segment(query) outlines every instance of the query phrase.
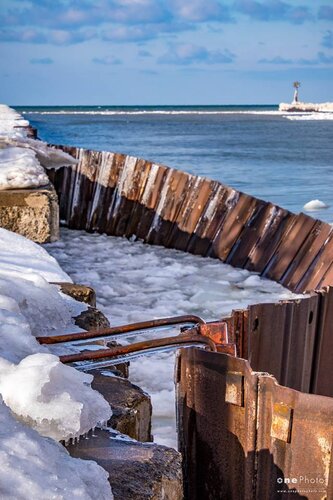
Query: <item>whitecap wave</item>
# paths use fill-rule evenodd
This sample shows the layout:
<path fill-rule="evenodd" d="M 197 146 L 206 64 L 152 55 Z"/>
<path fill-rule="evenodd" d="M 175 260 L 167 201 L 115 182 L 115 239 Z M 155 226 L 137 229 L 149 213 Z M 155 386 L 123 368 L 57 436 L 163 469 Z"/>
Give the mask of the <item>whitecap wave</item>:
<path fill-rule="evenodd" d="M 299 113 L 287 114 L 289 115 L 284 114 L 283 117 L 293 121 L 299 121 L 297 120 L 303 121 L 324 120 L 333 120 L 333 113 L 327 112 L 315 112 L 311 113 Z"/>
<path fill-rule="evenodd" d="M 270 115 L 274 116 L 278 115 L 282 116 L 284 114 L 279 111 L 250 111 L 210 110 L 167 110 L 121 110 L 123 111 L 109 110 L 92 111 L 84 110 L 61 110 L 39 111 L 35 110 L 33 111 L 22 111 L 26 115 L 102 115 L 110 116 L 115 115 L 243 115 Z"/>

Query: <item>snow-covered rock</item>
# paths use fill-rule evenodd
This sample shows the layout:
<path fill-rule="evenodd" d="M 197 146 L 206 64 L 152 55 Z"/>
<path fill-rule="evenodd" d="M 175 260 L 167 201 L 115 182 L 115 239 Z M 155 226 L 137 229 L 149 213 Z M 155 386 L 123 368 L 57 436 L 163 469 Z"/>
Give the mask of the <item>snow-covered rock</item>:
<path fill-rule="evenodd" d="M 50 146 L 43 141 L 31 139 L 28 134 L 29 130 L 29 122 L 23 119 L 21 115 L 6 105 L 0 105 L 0 190 L 28 188 L 33 188 L 43 186 L 49 184 L 49 180 L 45 172 L 44 168 L 58 168 L 78 163 L 75 159 L 68 154 L 60 150 Z"/>
<path fill-rule="evenodd" d="M 50 437 L 58 441 L 76 438 L 86 433 L 97 424 L 101 425 L 111 417 L 110 407 L 100 393 L 91 389 L 92 375 L 82 373 L 61 363 L 58 357 L 51 354 L 42 353 L 28 356 L 17 365 L 11 364 L 0 358 L 0 391 L 5 402 L 20 420 L 28 424 L 42 435 Z"/>
<path fill-rule="evenodd" d="M 73 459 L 56 443 L 39 435 L 59 440 L 77 437 L 110 418 L 111 414 L 110 406 L 99 393 L 91 388 L 92 377 L 60 363 L 59 358 L 37 342 L 35 336 L 50 335 L 76 329 L 72 317 L 87 309 L 86 305 L 60 293 L 57 287 L 46 281 L 71 281 L 51 256 L 39 246 L 14 233 L 0 229 L 0 395 L 5 401 L 0 403 L 0 419 L 5 420 L 1 427 L 2 438 L 0 445 L 0 498 L 112 498 L 105 472 L 95 464 L 77 466 L 78 461 Z M 10 496 L 11 488 L 9 477 L 16 488 L 15 493 Z M 10 408 L 12 414 L 4 407 L 4 403 Z M 6 479 L 4 473 L 11 470 Z"/>

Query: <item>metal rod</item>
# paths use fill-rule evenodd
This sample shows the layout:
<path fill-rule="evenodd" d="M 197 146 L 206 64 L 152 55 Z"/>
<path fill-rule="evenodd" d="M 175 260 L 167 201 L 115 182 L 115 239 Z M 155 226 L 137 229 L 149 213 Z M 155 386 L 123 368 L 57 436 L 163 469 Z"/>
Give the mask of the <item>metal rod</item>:
<path fill-rule="evenodd" d="M 181 345 L 190 343 L 207 345 L 212 351 L 216 352 L 217 349 L 215 343 L 210 338 L 194 333 L 187 334 L 182 334 L 178 336 L 139 342 L 126 346 L 117 346 L 107 349 L 90 352 L 91 351 L 74 354 L 60 356 L 60 361 L 64 363 L 69 363 L 93 360 L 98 360 L 102 358 L 112 358 L 118 356 L 129 354 L 140 351 L 146 351 L 153 348 L 160 348 L 175 345 Z"/>
<path fill-rule="evenodd" d="M 198 316 L 192 315 L 185 315 L 180 316 L 164 318 L 124 325 L 108 328 L 103 328 L 96 330 L 91 330 L 84 332 L 66 334 L 55 336 L 41 337 L 37 337 L 38 342 L 41 344 L 55 344 L 80 340 L 87 340 L 105 336 L 119 335 L 124 334 L 138 330 L 145 330 L 165 326 L 169 326 L 187 323 L 194 324 L 205 324 L 204 320 Z"/>
<path fill-rule="evenodd" d="M 94 360 L 75 363 L 75 362 L 71 365 L 78 370 L 84 372 L 96 369 L 112 367 L 117 367 L 117 365 L 130 362 L 134 359 L 137 359 L 143 356 L 161 352 L 165 353 L 173 350 L 191 348 L 195 347 L 200 348 L 204 347 L 205 344 L 191 342 L 186 344 L 177 345 L 177 344 L 171 346 L 163 347 L 153 347 L 148 350 L 141 352 L 140 351 L 113 358 L 105 358 L 101 360 Z"/>

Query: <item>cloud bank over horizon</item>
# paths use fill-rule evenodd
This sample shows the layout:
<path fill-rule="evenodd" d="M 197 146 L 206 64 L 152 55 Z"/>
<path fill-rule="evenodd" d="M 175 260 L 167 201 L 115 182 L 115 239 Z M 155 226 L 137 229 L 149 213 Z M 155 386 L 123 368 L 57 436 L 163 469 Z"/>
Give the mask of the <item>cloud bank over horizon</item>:
<path fill-rule="evenodd" d="M 3 0 L 0 9 L 0 41 L 3 58 L 2 73 L 3 84 L 1 99 L 14 104 L 26 104 L 104 103 L 110 101 L 110 85 L 103 91 L 102 81 L 112 81 L 111 101 L 117 104 L 148 103 L 202 103 L 201 87 L 206 85 L 208 102 L 275 102 L 290 94 L 290 80 L 303 78 L 309 82 L 308 91 L 314 94 L 312 99 L 328 100 L 333 60 L 333 7 L 323 0 L 319 4 L 306 0 L 91 0 Z M 67 91 L 64 84 L 58 85 L 61 76 L 67 80 Z M 130 87 L 127 79 L 136 80 L 135 88 Z M 22 73 L 26 76 L 24 89 L 22 89 Z M 101 81 L 96 82 L 97 70 Z M 38 70 L 39 79 L 33 78 Z M 263 82 L 258 85 L 260 74 Z M 41 91 L 47 84 L 48 90 Z M 57 84 L 53 89 L 52 82 Z"/>

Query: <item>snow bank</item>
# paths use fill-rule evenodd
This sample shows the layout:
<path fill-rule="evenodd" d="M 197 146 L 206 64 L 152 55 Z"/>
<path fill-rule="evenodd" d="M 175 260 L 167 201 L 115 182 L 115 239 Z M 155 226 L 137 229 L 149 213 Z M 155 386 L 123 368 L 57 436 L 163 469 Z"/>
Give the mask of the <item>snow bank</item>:
<path fill-rule="evenodd" d="M 62 270 L 55 258 L 48 254 L 42 247 L 22 236 L 11 232 L 7 230 L 0 228 L 0 256 L 1 272 L 16 271 L 27 276 L 35 274 L 42 277 L 49 282 L 73 282 L 67 273 Z"/>
<path fill-rule="evenodd" d="M 25 120 L 14 110 L 5 105 L 0 105 L 0 190 L 41 187 L 49 184 L 49 179 L 45 172 L 44 168 L 57 168 L 74 164 L 76 160 L 66 153 L 48 145 L 41 141 L 28 138 L 29 122 Z"/>
<path fill-rule="evenodd" d="M 246 270 L 236 269 L 215 259 L 201 257 L 174 250 L 156 246 L 146 245 L 140 242 L 130 242 L 126 239 L 62 229 L 62 241 L 46 245 L 48 249 L 75 281 L 89 283 L 97 292 L 98 306 L 109 318 L 113 325 L 121 324 L 155 318 L 188 314 L 197 314 L 207 320 L 222 318 L 235 309 L 243 308 L 252 303 L 273 302 L 294 297 L 294 295 L 277 283 L 264 279 Z M 173 375 L 174 367 L 174 354 L 163 352 L 131 361 L 130 370 L 130 379 L 151 395 L 153 406 L 153 433 L 157 443 L 176 447 L 175 410 Z M 145 334 L 136 336 L 137 341 L 153 337 L 158 334 Z M 158 336 L 162 336 L 171 333 L 160 330 Z M 172 333 L 177 335 L 179 331 L 176 327 Z"/>
<path fill-rule="evenodd" d="M 316 199 L 310 201 L 303 206 L 303 209 L 306 211 L 315 211 L 317 210 L 329 208 L 329 206 L 320 200 Z"/>
<path fill-rule="evenodd" d="M 16 420 L 0 398 L 0 493 L 1 499 L 27 500 L 32 499 L 55 500 L 70 500 L 74 499 L 87 500 L 112 500 L 113 496 L 107 479 L 108 473 L 94 462 L 72 458 L 63 446 L 51 439 L 42 437 L 34 430 Z"/>
<path fill-rule="evenodd" d="M 42 435 L 58 440 L 66 440 L 77 437 L 109 419 L 111 415 L 111 410 L 109 405 L 100 394 L 91 388 L 92 377 L 60 363 L 59 358 L 49 353 L 48 349 L 37 342 L 35 336 L 51 335 L 69 330 L 75 330 L 72 317 L 87 309 L 86 305 L 60 293 L 57 287 L 48 283 L 49 278 L 55 281 L 70 281 L 69 277 L 62 271 L 57 263 L 44 249 L 20 236 L 0 228 L 0 393 L 5 403 L 20 422 L 27 424 Z M 65 465 L 72 460 L 56 445 L 43 445 L 40 436 L 34 445 L 29 444 L 39 461 L 45 460 L 44 469 L 52 478 L 57 476 L 60 486 L 56 490 L 56 480 L 50 480 L 50 490 L 44 495 L 40 496 L 36 493 L 36 498 L 100 498 L 90 491 L 94 482 L 101 478 L 103 484 L 99 485 L 101 498 L 111 498 L 106 479 L 106 473 L 99 471 L 98 465 L 86 466 L 78 467 L 71 465 L 65 470 L 61 470 L 61 464 Z M 32 482 L 36 488 L 43 488 L 43 475 L 31 472 L 31 464 L 28 459 L 23 463 L 8 457 L 8 453 L 3 451 L 3 442 L 0 446 L 0 484 L 1 498 L 8 498 L 3 496 L 1 474 L 10 463 L 13 470 L 13 475 Z M 5 431 L 7 441 L 20 453 L 22 439 L 24 450 L 25 436 L 38 436 L 26 427 L 18 433 L 11 435 L 11 427 Z M 31 498 L 31 489 L 25 486 L 25 495 L 22 489 L 22 497 L 15 495 L 11 498 Z M 47 454 L 47 446 L 53 446 L 53 458 L 48 463 Z M 71 468 L 76 478 L 73 483 L 69 485 Z M 62 492 L 61 485 L 67 485 L 67 492 Z M 86 472 L 90 486 L 86 484 Z M 1 403 L 0 412 L 5 404 Z M 36 441 L 31 437 L 31 443 Z"/>
<path fill-rule="evenodd" d="M 4 401 L 19 418 L 36 430 L 43 436 L 47 436 L 59 441 L 77 438 L 97 425 L 101 425 L 112 416 L 109 405 L 97 391 L 92 390 L 90 385 L 93 380 L 93 376 L 79 372 L 68 366 L 62 364 L 56 356 L 49 354 L 34 354 L 25 358 L 17 366 L 0 359 L 0 391 Z"/>

